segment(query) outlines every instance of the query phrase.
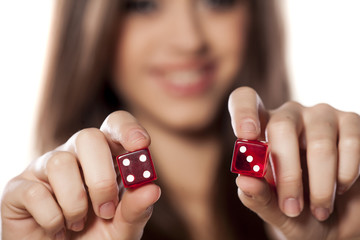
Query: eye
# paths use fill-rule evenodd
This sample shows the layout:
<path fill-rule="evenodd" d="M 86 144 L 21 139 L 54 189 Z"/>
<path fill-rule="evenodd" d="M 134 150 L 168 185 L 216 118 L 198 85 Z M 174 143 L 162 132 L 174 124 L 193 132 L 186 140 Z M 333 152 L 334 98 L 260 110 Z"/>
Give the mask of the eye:
<path fill-rule="evenodd" d="M 149 0 L 130 0 L 125 2 L 125 11 L 131 13 L 131 12 L 136 13 L 149 13 L 155 10 L 156 10 L 157 7 L 155 1 Z"/>
<path fill-rule="evenodd" d="M 205 4 L 207 4 L 209 7 L 217 9 L 225 9 L 231 7 L 235 4 L 236 0 L 204 0 Z"/>

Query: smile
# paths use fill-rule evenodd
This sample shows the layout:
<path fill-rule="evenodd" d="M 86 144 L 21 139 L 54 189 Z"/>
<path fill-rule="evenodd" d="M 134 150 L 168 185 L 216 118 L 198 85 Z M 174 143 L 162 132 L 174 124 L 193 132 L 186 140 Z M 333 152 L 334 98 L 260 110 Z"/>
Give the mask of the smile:
<path fill-rule="evenodd" d="M 178 97 L 182 97 L 199 96 L 207 92 L 211 87 L 214 80 L 214 75 L 215 69 L 213 65 L 208 64 L 208 65 L 200 67 L 188 67 L 179 69 L 175 69 L 164 71 L 157 71 L 155 78 L 160 86 L 165 89 L 167 93 Z"/>

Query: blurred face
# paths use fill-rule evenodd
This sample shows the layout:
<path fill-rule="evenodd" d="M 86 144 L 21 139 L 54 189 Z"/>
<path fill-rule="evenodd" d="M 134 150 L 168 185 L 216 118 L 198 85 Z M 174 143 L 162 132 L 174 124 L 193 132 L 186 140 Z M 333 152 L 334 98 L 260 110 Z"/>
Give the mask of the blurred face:
<path fill-rule="evenodd" d="M 226 0 L 128 0 L 126 4 L 126 12 L 120 29 L 121 33 L 118 41 L 114 73 L 114 79 L 118 91 L 129 107 L 133 114 L 141 120 L 152 121 L 168 128 L 183 131 L 190 131 L 203 129 L 209 126 L 214 120 L 233 83 L 242 63 L 249 18 L 248 8 L 246 1 Z"/>

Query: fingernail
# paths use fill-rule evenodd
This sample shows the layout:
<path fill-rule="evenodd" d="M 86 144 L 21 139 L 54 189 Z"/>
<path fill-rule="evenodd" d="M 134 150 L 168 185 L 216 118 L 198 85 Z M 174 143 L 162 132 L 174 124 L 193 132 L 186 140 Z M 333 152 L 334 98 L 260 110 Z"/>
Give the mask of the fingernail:
<path fill-rule="evenodd" d="M 55 240 L 61 240 L 65 239 L 66 235 L 65 234 L 65 229 L 62 229 L 62 230 L 55 234 Z"/>
<path fill-rule="evenodd" d="M 72 224 L 71 225 L 70 229 L 74 231 L 81 231 L 83 229 L 84 225 L 84 220 L 81 220 Z"/>
<path fill-rule="evenodd" d="M 300 205 L 299 201 L 295 198 L 289 198 L 285 200 L 284 203 L 283 208 L 284 206 L 284 213 L 289 217 L 295 217 L 299 215 L 301 211 Z"/>
<path fill-rule="evenodd" d="M 146 139 L 146 136 L 140 131 L 135 131 L 135 132 L 130 134 L 128 139 L 131 143 L 135 143 L 141 140 Z"/>
<path fill-rule="evenodd" d="M 240 132 L 248 133 L 249 132 L 257 132 L 257 128 L 255 122 L 251 120 L 245 120 L 240 123 Z"/>
<path fill-rule="evenodd" d="M 324 221 L 325 220 L 329 217 L 330 213 L 329 209 L 320 207 L 319 208 L 315 208 L 314 213 L 315 217 L 320 221 Z"/>
<path fill-rule="evenodd" d="M 115 212 L 115 204 L 112 202 L 108 202 L 103 204 L 100 206 L 99 212 L 100 216 L 101 217 L 105 219 L 110 219 L 114 216 Z"/>

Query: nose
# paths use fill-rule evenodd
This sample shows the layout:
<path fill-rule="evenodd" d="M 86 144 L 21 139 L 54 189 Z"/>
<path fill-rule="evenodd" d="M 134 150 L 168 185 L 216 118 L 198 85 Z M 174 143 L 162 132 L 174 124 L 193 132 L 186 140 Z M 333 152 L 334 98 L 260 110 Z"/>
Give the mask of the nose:
<path fill-rule="evenodd" d="M 201 23 L 201 17 L 194 6 L 188 5 L 181 8 L 179 7 L 175 9 L 169 19 L 170 19 L 168 26 L 168 32 L 166 37 L 168 40 L 169 45 L 173 51 L 177 53 L 186 54 L 198 54 L 204 52 L 206 48 L 204 30 Z"/>

